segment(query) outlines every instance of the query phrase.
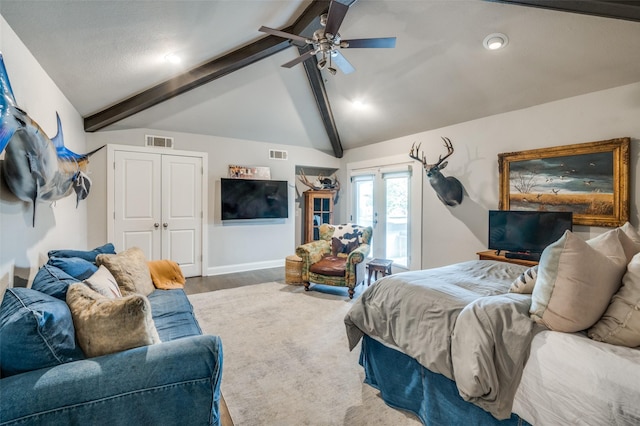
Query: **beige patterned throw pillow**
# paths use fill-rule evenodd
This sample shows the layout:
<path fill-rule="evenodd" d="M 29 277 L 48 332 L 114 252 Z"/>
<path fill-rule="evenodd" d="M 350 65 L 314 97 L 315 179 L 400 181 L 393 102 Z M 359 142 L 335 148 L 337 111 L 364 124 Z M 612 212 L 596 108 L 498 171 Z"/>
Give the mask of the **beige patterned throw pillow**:
<path fill-rule="evenodd" d="M 82 283 L 76 283 L 69 287 L 66 298 L 72 316 L 78 343 L 87 357 L 94 357 L 117 352 L 133 348 L 159 343 L 160 340 L 152 318 L 150 302 L 147 298 L 139 294 L 133 294 L 121 298 L 111 299 L 100 294 Z"/>
<path fill-rule="evenodd" d="M 116 280 L 124 296 L 132 293 L 138 293 L 147 296 L 155 290 L 151 277 L 146 258 L 142 250 L 136 247 L 133 247 L 117 254 L 101 254 L 96 257 L 96 263 L 98 266 L 103 265 L 109 270 Z"/>
<path fill-rule="evenodd" d="M 527 294 L 532 294 L 537 278 L 538 264 L 524 271 L 511 285 L 508 292 L 514 293 Z"/>

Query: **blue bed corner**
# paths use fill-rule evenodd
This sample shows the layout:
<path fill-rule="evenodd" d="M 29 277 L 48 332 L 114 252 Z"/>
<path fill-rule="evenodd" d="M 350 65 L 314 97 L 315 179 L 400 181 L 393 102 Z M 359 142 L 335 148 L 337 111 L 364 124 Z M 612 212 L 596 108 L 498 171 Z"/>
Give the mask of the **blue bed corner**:
<path fill-rule="evenodd" d="M 382 398 L 389 406 L 414 413 L 425 425 L 468 426 L 473 425 L 532 426 L 514 413 L 510 419 L 500 421 L 481 408 L 462 399 L 454 382 L 442 375 L 432 372 L 407 355 L 386 346 L 365 334 L 361 343 L 360 363 L 365 371 L 365 382 L 380 391 Z"/>

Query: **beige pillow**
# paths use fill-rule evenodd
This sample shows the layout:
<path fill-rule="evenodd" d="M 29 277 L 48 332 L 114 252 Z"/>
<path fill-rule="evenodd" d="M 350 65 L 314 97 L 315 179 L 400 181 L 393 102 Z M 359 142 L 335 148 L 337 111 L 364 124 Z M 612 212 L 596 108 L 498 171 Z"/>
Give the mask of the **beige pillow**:
<path fill-rule="evenodd" d="M 627 267 L 627 271 L 623 277 L 622 282 L 622 286 L 613 297 L 610 304 L 602 318 L 588 331 L 588 336 L 595 340 L 621 346 L 636 347 L 640 346 L 640 252 L 633 257 Z"/>
<path fill-rule="evenodd" d="M 138 293 L 146 296 L 150 294 L 155 290 L 145 256 L 142 250 L 136 247 L 133 247 L 117 254 L 101 254 L 96 257 L 96 265 L 103 265 L 109 270 L 116 280 L 120 288 L 123 295 L 134 293 Z"/>
<path fill-rule="evenodd" d="M 621 227 L 613 229 L 589 240 L 586 242 L 596 249 L 601 250 L 603 246 L 603 244 L 606 245 L 607 238 L 610 237 L 610 234 L 614 234 L 621 244 L 623 248 L 626 257 L 627 263 L 632 259 L 634 255 L 640 252 L 640 237 L 628 221 L 626 224 Z"/>
<path fill-rule="evenodd" d="M 66 300 L 71 312 L 79 346 L 87 357 L 94 357 L 161 342 L 152 319 L 150 301 L 145 297 L 138 294 L 132 294 L 123 298 L 111 299 L 100 294 L 81 282 L 70 285 L 67 293 Z"/>
<path fill-rule="evenodd" d="M 563 237 L 549 246 L 543 251 L 539 265 L 537 281 L 532 293 L 531 317 L 537 322 L 553 330 L 567 332 L 575 332 L 587 329 L 597 322 L 607 308 L 611 298 L 621 285 L 621 280 L 626 268 L 626 258 L 622 246 L 615 233 L 609 233 L 594 244 L 598 249 L 582 240 L 570 231 L 566 231 Z"/>
<path fill-rule="evenodd" d="M 83 281 L 88 287 L 104 296 L 112 299 L 122 297 L 119 287 L 116 280 L 106 267 L 101 264 L 96 272 L 88 278 Z"/>
<path fill-rule="evenodd" d="M 527 294 L 532 294 L 533 289 L 535 285 L 537 278 L 538 264 L 524 271 L 511 285 L 508 292 L 514 293 Z"/>

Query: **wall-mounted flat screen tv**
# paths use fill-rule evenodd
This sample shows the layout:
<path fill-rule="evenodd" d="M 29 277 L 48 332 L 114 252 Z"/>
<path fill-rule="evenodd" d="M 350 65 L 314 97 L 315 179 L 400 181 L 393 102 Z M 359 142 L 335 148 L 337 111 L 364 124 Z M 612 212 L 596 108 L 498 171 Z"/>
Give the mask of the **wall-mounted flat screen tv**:
<path fill-rule="evenodd" d="M 566 230 L 572 230 L 572 212 L 530 211 L 489 210 L 489 241 L 488 248 L 500 251 L 540 253 L 549 245 L 559 239 Z"/>
<path fill-rule="evenodd" d="M 269 219 L 279 219 L 288 218 L 288 186 L 287 181 L 267 180 L 235 179 L 221 178 L 221 220 Z"/>

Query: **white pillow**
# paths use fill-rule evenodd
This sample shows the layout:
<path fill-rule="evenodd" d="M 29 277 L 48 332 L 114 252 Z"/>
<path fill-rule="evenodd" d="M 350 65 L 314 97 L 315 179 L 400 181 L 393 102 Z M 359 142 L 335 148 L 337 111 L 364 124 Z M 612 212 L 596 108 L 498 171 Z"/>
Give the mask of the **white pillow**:
<path fill-rule="evenodd" d="M 110 272 L 104 265 L 100 265 L 96 272 L 88 278 L 83 281 L 88 287 L 106 297 L 113 299 L 120 297 L 122 297 L 122 295 L 116 280 Z"/>
<path fill-rule="evenodd" d="M 597 322 L 607 308 L 611 298 L 621 285 L 621 279 L 626 269 L 626 257 L 622 246 L 615 233 L 610 233 L 589 245 L 570 231 L 566 231 L 563 237 L 549 246 L 543 251 L 539 265 L 537 281 L 532 293 L 531 317 L 537 322 L 553 330 L 567 332 L 575 332 L 587 329 Z"/>
<path fill-rule="evenodd" d="M 621 346 L 636 347 L 640 346 L 640 252 L 633 257 L 627 267 L 627 271 L 623 277 L 622 282 L 622 286 L 619 290 L 613 297 L 610 304 L 602 318 L 588 331 L 588 336 L 595 340 Z"/>
<path fill-rule="evenodd" d="M 537 278 L 538 264 L 524 271 L 519 277 L 514 280 L 509 289 L 509 292 L 513 293 L 528 294 L 532 294 Z"/>

